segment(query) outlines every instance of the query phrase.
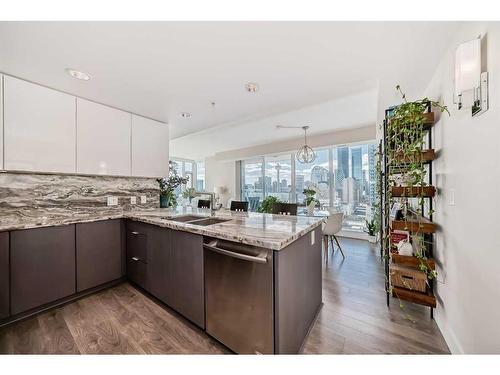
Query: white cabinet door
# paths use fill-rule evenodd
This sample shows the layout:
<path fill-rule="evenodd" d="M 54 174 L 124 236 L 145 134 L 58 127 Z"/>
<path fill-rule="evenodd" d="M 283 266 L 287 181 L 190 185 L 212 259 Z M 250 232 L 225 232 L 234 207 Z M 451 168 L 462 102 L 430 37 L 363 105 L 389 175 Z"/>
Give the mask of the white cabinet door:
<path fill-rule="evenodd" d="M 161 177 L 168 176 L 169 148 L 169 136 L 168 127 L 166 124 L 155 121 L 136 115 L 132 115 L 132 175 L 144 177 Z"/>
<path fill-rule="evenodd" d="M 131 114 L 126 112 L 82 99 L 77 98 L 77 172 L 84 174 L 94 174 L 124 176 L 130 176 L 131 172 Z"/>
<path fill-rule="evenodd" d="M 13 170 L 72 173 L 76 172 L 76 148 L 75 97 L 12 77 L 4 76 L 4 165 L 6 170 Z"/>

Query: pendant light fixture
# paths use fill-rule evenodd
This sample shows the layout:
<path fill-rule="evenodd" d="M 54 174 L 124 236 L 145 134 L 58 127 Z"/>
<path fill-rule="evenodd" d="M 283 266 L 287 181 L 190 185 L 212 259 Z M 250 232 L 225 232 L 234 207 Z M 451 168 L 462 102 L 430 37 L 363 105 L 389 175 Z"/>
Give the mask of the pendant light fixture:
<path fill-rule="evenodd" d="M 300 128 L 304 130 L 304 146 L 300 147 L 296 154 L 296 159 L 301 163 L 306 164 L 311 163 L 316 159 L 316 155 L 314 151 L 311 147 L 307 145 L 307 131 L 309 128 L 309 126 L 304 126 L 300 127 L 296 126 L 284 126 L 278 125 L 277 128 Z"/>

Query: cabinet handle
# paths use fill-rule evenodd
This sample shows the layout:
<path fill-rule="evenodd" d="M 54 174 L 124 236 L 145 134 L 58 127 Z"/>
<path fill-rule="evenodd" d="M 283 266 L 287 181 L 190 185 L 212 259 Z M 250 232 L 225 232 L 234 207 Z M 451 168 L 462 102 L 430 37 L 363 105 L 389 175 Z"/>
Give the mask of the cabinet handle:
<path fill-rule="evenodd" d="M 136 235 L 140 234 L 140 233 L 136 231 L 132 231 L 131 234 Z"/>
<path fill-rule="evenodd" d="M 134 261 L 138 261 L 141 259 L 137 257 L 135 257 L 130 258 Z"/>
<path fill-rule="evenodd" d="M 217 247 L 214 245 L 218 242 L 215 241 L 211 243 L 203 245 L 204 249 L 210 250 L 227 256 L 253 262 L 260 263 L 267 263 L 267 257 L 264 253 L 264 256 L 252 256 L 223 249 Z"/>

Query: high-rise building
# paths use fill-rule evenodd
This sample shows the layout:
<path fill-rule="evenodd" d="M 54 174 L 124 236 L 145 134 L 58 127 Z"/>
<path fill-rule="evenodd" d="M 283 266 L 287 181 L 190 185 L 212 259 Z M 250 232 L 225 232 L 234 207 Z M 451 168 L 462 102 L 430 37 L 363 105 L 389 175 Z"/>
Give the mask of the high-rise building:
<path fill-rule="evenodd" d="M 376 178 L 377 180 L 376 171 L 376 144 L 368 144 L 368 164 L 369 180 L 368 178 L 369 184 L 369 198 L 371 205 L 375 205 L 376 195 Z"/>
<path fill-rule="evenodd" d="M 343 203 L 350 204 L 354 206 L 360 201 L 359 181 L 351 177 L 349 177 L 343 180 L 342 193 L 342 199 Z"/>
<path fill-rule="evenodd" d="M 342 172 L 341 175 L 343 177 L 342 179 L 350 176 L 349 171 L 349 148 L 345 146 L 337 148 L 337 162 L 338 164 L 337 169 Z"/>
<path fill-rule="evenodd" d="M 258 177 L 258 179 L 254 184 L 256 192 L 257 191 L 262 191 L 263 189 L 263 181 L 262 177 Z"/>
<path fill-rule="evenodd" d="M 321 166 L 315 166 L 311 171 L 311 182 L 317 184 L 322 182 L 324 183 L 328 183 L 328 173 L 329 175 L 328 169 Z"/>
<path fill-rule="evenodd" d="M 304 176 L 299 174 L 297 174 L 295 179 L 296 187 L 296 191 L 301 194 L 304 189 L 305 185 L 304 186 L 305 181 Z"/>
<path fill-rule="evenodd" d="M 272 186 L 272 180 L 271 176 L 265 176 L 265 180 L 264 178 L 265 184 L 265 192 L 271 192 Z"/>
<path fill-rule="evenodd" d="M 361 147 L 356 147 L 351 149 L 351 163 L 352 171 L 351 176 L 355 179 L 359 181 L 361 181 L 363 176 L 362 175 L 362 151 Z"/>
<path fill-rule="evenodd" d="M 280 187 L 281 185 L 281 191 L 284 192 L 288 191 L 289 189 L 288 181 L 286 179 L 282 179 L 281 182 Z"/>

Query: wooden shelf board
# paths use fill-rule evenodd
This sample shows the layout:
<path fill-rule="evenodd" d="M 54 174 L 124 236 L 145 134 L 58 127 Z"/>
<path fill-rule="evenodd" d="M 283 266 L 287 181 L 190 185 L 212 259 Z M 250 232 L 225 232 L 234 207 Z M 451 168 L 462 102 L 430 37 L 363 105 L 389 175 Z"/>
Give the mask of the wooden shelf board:
<path fill-rule="evenodd" d="M 391 258 L 393 263 L 403 266 L 411 268 L 419 269 L 420 263 L 420 262 L 416 257 L 412 256 L 408 256 L 396 254 L 391 254 Z M 425 262 L 430 269 L 433 270 L 435 269 L 435 263 L 434 259 L 430 258 L 428 258 Z"/>
<path fill-rule="evenodd" d="M 436 308 L 436 298 L 431 291 L 426 292 L 428 293 L 423 293 L 406 289 L 393 286 L 392 289 L 392 294 L 394 298 L 398 298 L 402 300 L 414 303 L 431 307 Z"/>
<path fill-rule="evenodd" d="M 418 232 L 423 233 L 435 233 L 437 229 L 437 224 L 424 217 L 416 214 L 412 214 L 408 216 L 407 220 L 390 220 L 390 225 L 391 229 L 396 230 L 405 230 L 414 233 Z"/>
<path fill-rule="evenodd" d="M 435 121 L 435 116 L 434 112 L 425 112 L 427 113 L 423 113 L 424 119 L 424 129 L 428 129 L 432 127 L 434 125 Z M 389 121 L 390 123 L 390 118 Z"/>
<path fill-rule="evenodd" d="M 436 159 L 437 155 L 434 149 L 427 149 L 421 151 L 421 159 L 423 163 L 428 163 Z M 399 164 L 407 164 L 411 162 L 411 160 L 410 160 L 401 153 L 399 153 L 395 155 L 395 161 Z"/>
<path fill-rule="evenodd" d="M 436 190 L 434 186 L 414 187 L 407 187 L 391 186 L 391 195 L 394 197 L 419 197 L 422 195 L 425 197 L 434 197 Z"/>

